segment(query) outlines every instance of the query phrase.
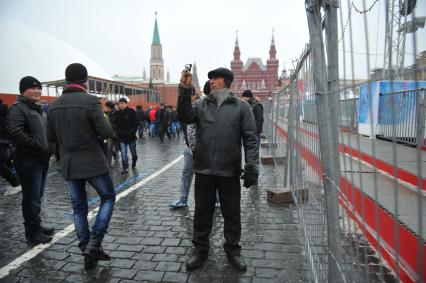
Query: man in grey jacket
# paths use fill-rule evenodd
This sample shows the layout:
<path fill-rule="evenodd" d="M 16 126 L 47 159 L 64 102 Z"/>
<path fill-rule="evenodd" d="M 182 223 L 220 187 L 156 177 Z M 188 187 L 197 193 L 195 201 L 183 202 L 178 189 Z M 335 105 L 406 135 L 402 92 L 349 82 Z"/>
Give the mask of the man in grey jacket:
<path fill-rule="evenodd" d="M 179 86 L 177 113 L 181 122 L 196 125 L 196 143 L 194 151 L 195 191 L 194 233 L 193 238 L 194 250 L 191 257 L 186 264 L 187 269 L 192 269 L 201 265 L 207 257 L 209 249 L 209 237 L 212 227 L 213 214 L 215 207 L 216 191 L 218 191 L 221 205 L 221 211 L 224 218 L 224 232 L 225 240 L 224 249 L 230 262 L 240 271 L 245 271 L 247 267 L 241 255 L 241 247 L 239 243 L 241 236 L 241 221 L 240 212 L 241 190 L 240 186 L 241 164 L 241 148 L 243 144 L 245 153 L 244 180 L 244 186 L 248 187 L 257 184 L 259 159 L 256 138 L 256 128 L 253 115 L 248 103 L 237 98 L 229 91 L 233 78 L 233 73 L 225 68 L 219 68 L 208 72 L 211 88 L 211 93 L 191 105 L 191 97 L 193 93 L 192 78 L 189 72 L 183 72 Z"/>
<path fill-rule="evenodd" d="M 86 270 L 94 268 L 99 260 L 110 260 L 109 256 L 102 250 L 101 245 L 103 238 L 106 233 L 112 214 L 115 201 L 115 193 L 106 158 L 103 149 L 102 141 L 113 136 L 112 127 L 103 114 L 99 100 L 95 96 L 87 94 L 87 86 L 88 74 L 84 65 L 77 63 L 73 63 L 66 68 L 65 75 L 67 83 L 61 96 L 52 103 L 48 113 L 48 141 L 59 144 L 61 159 L 61 171 L 69 188 L 72 202 L 75 228 L 79 242 L 78 247 L 83 251 Z M 101 199 L 100 207 L 94 224 L 90 233 L 87 216 L 88 210 L 87 197 L 85 187 L 86 181 L 94 187 Z"/>

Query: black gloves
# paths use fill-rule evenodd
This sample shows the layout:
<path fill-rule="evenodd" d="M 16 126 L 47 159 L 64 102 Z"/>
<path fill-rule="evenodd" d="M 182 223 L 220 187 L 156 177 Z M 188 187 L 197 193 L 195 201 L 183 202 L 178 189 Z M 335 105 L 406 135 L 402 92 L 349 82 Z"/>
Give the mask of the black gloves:
<path fill-rule="evenodd" d="M 259 176 L 258 166 L 254 164 L 246 164 L 244 167 L 243 174 L 240 178 L 244 180 L 243 185 L 244 187 L 248 188 L 254 185 L 257 185 L 258 183 L 258 174 Z"/>

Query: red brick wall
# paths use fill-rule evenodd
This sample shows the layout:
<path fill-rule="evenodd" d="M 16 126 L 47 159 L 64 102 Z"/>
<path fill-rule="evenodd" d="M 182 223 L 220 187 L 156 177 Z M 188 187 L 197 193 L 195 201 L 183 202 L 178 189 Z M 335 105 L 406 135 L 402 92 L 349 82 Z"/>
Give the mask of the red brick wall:
<path fill-rule="evenodd" d="M 16 101 L 18 94 L 12 94 L 0 93 L 0 99 L 2 99 L 4 104 L 10 106 Z M 49 103 L 53 101 L 57 97 L 53 97 L 49 96 L 50 97 L 45 96 L 41 96 L 41 100 L 44 100 L 48 102 Z"/>

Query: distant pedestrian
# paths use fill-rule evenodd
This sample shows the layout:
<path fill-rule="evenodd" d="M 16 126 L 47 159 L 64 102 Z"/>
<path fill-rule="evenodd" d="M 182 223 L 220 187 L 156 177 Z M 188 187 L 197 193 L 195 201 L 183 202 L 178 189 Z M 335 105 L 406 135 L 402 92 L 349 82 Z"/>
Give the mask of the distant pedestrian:
<path fill-rule="evenodd" d="M 212 229 L 213 215 L 215 207 L 216 190 L 219 191 L 221 210 L 224 220 L 225 251 L 229 260 L 238 271 L 245 271 L 247 267 L 245 262 L 241 255 L 241 248 L 239 244 L 241 236 L 241 217 L 240 213 L 241 199 L 240 177 L 241 173 L 241 150 L 244 145 L 245 160 L 243 180 L 245 188 L 257 184 L 259 156 L 257 148 L 255 122 L 252 112 L 248 103 L 237 98 L 229 91 L 234 76 L 231 71 L 225 68 L 219 68 L 208 72 L 212 92 L 204 98 L 197 100 L 192 106 L 190 97 L 194 92 L 191 82 L 192 76 L 189 72 L 183 71 L 178 89 L 178 104 L 177 111 L 179 120 L 185 123 L 196 123 L 196 148 L 194 152 L 195 190 L 194 232 L 193 236 L 194 252 L 186 264 L 187 269 L 192 269 L 201 265 L 207 257 L 210 245 L 209 240 L 209 235 Z"/>
<path fill-rule="evenodd" d="M 152 137 L 156 137 L 158 132 L 157 121 L 156 115 L 158 107 L 159 106 L 154 106 L 149 112 L 148 118 L 150 123 L 150 136 Z"/>
<path fill-rule="evenodd" d="M 68 66 L 65 71 L 66 85 L 61 96 L 54 101 L 50 106 L 48 114 L 48 135 L 49 141 L 59 143 L 61 155 L 61 172 L 69 189 L 72 203 L 75 229 L 79 243 L 78 247 L 83 252 L 85 269 L 91 269 L 96 267 L 98 260 L 110 260 L 110 256 L 104 252 L 101 246 L 104 236 L 107 232 L 108 226 L 112 215 L 115 202 L 115 193 L 106 158 L 101 143 L 103 139 L 110 138 L 113 133 L 112 128 L 105 117 L 98 99 L 87 92 L 88 84 L 88 74 L 84 64 L 74 63 Z M 101 203 L 91 231 L 89 231 L 87 194 L 85 186 L 87 181 L 97 192 L 100 197 Z"/>
<path fill-rule="evenodd" d="M 171 120 L 170 119 L 170 111 L 168 111 L 163 103 L 160 103 L 160 105 L 156 113 L 156 118 L 158 129 L 158 136 L 159 134 L 160 143 L 164 143 L 164 136 L 167 135 L 167 136 L 170 141 L 171 137 L 168 129 Z"/>
<path fill-rule="evenodd" d="M 138 123 L 138 137 L 141 138 L 143 137 L 143 131 L 144 133 L 146 119 L 145 114 L 141 105 L 137 105 L 136 108 L 136 116 Z"/>
<path fill-rule="evenodd" d="M 179 137 L 180 126 L 178 121 L 177 116 L 176 108 L 171 106 L 170 107 L 170 119 L 171 121 L 169 129 L 170 134 L 174 135 L 172 136 L 174 137 L 177 135 Z"/>
<path fill-rule="evenodd" d="M 112 165 L 112 159 L 117 160 L 117 154 L 118 156 L 116 149 L 117 138 L 115 122 L 114 120 L 115 116 L 115 110 L 113 102 L 109 101 L 108 100 L 105 104 L 104 111 L 105 114 L 107 119 L 110 123 L 113 130 L 113 134 L 112 137 L 108 138 L 107 141 L 107 157 L 108 165 L 111 169 Z"/>
<path fill-rule="evenodd" d="M 256 125 L 256 133 L 258 148 L 259 150 L 260 144 L 260 136 L 262 132 L 264 120 L 263 113 L 263 107 L 261 103 L 255 98 L 251 90 L 245 90 L 242 94 L 242 99 L 246 101 L 250 104 L 254 117 Z"/>
<path fill-rule="evenodd" d="M 18 174 L 21 183 L 23 196 L 22 201 L 22 213 L 24 218 L 25 236 L 28 242 L 35 244 L 51 242 L 54 229 L 43 226 L 40 216 L 41 208 L 41 204 L 45 188 L 50 156 L 53 152 L 53 148 L 50 148 L 47 138 L 46 125 L 46 116 L 38 103 L 40 99 L 42 87 L 41 83 L 34 77 L 28 76 L 21 79 L 19 88 L 21 93 L 17 98 L 17 102 L 11 106 L 8 112 L 6 125 L 8 133 L 16 148 L 16 153 L 14 161 L 14 165 Z"/>
<path fill-rule="evenodd" d="M 122 174 L 127 174 L 128 172 L 129 164 L 127 152 L 127 147 L 129 148 L 132 158 L 132 169 L 136 169 L 136 164 L 138 157 L 136 147 L 136 133 L 138 129 L 138 122 L 135 110 L 128 107 L 126 98 L 121 98 L 119 101 L 119 106 L 120 110 L 115 113 L 114 122 L 117 132 L 117 138 L 120 145 L 121 156 L 122 162 Z"/>

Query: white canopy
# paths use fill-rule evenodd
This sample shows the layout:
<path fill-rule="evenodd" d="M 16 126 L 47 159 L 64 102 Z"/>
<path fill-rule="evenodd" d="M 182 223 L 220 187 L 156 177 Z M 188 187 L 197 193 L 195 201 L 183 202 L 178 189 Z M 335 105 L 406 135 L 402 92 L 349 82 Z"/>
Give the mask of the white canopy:
<path fill-rule="evenodd" d="M 35 77 L 41 81 L 48 81 L 64 79 L 65 68 L 71 63 L 79 62 L 85 65 L 89 75 L 111 80 L 111 75 L 107 72 L 92 59 L 87 55 L 64 41 L 26 25 L 0 16 L 0 60 L 1 64 L 0 73 L 0 93 L 19 93 L 19 80 L 23 77 L 29 75 Z"/>

